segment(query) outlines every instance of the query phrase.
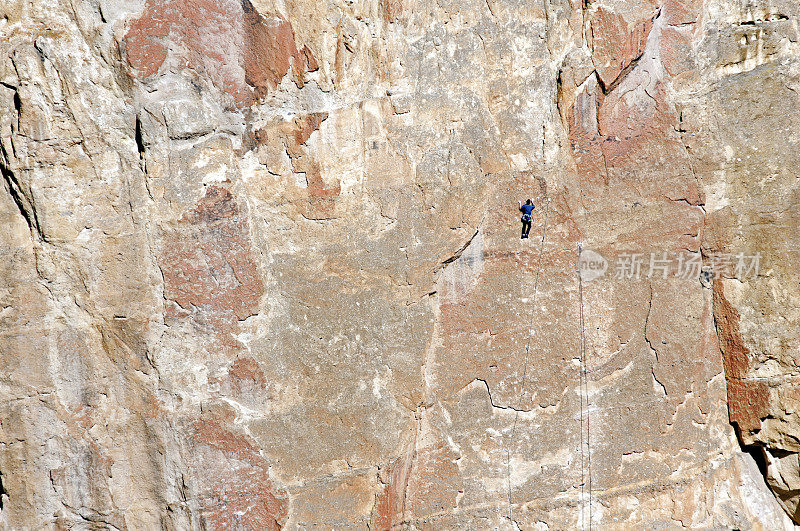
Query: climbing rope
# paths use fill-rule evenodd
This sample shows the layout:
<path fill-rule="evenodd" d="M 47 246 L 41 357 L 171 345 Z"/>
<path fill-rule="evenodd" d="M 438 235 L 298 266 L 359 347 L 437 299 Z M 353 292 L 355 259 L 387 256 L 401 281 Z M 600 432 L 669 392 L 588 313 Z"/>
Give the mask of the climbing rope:
<path fill-rule="evenodd" d="M 580 241 L 577 245 L 577 252 L 578 256 L 576 272 L 578 278 L 579 294 L 580 355 L 580 425 L 581 439 L 580 443 L 581 463 L 581 485 L 580 518 L 585 530 L 587 522 L 585 502 L 588 493 L 588 531 L 592 530 L 592 484 L 591 463 L 589 398 L 588 389 L 588 379 L 585 334 L 585 327 L 582 280 L 580 265 L 582 246 Z"/>
<path fill-rule="evenodd" d="M 508 519 L 514 524 L 512 501 L 511 503 L 512 494 L 510 456 L 511 451 L 510 444 L 514 438 L 524 393 L 527 370 L 530 348 L 530 343 L 533 330 L 533 319 L 540 276 L 544 245 L 546 237 L 547 225 L 549 210 L 549 198 L 545 207 L 544 220 L 540 245 L 538 261 L 533 294 L 530 321 L 528 325 L 528 337 L 526 342 L 520 393 L 509 440 L 509 444 L 506 449 L 507 479 Z"/>

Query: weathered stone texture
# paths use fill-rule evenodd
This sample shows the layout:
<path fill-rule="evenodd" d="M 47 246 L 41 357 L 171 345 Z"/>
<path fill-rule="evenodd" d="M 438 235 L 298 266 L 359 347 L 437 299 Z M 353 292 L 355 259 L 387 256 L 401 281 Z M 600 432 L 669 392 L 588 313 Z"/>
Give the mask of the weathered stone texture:
<path fill-rule="evenodd" d="M 0 6 L 0 226 L 0 528 L 259 529 L 299 528 L 514 529 L 637 528 L 792 529 L 800 502 L 799 300 L 800 9 L 794 0 L 513 0 L 324 2 L 255 0 L 8 0 Z M 682 278 L 648 270 L 651 253 L 688 255 L 707 267 Z M 759 273 L 711 275 L 707 269 L 722 255 L 762 253 Z M 579 253 L 592 250 L 608 259 L 608 271 L 599 279 L 579 278 Z M 520 240 L 516 201 L 530 196 L 536 205 L 530 240 Z M 630 252 L 645 257 L 638 279 L 614 274 Z"/>

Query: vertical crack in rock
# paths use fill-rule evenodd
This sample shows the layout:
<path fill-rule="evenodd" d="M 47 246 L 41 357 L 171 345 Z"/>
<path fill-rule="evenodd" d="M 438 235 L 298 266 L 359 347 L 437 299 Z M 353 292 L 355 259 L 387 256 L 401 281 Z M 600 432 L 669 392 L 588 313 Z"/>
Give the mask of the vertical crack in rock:
<path fill-rule="evenodd" d="M 12 198 L 20 214 L 24 219 L 32 234 L 36 235 L 43 241 L 47 241 L 40 226 L 36 209 L 27 195 L 24 194 L 19 183 L 14 174 L 8 167 L 4 161 L 8 160 L 4 147 L 0 147 L 1 152 L 4 160 L 0 160 L 0 172 L 4 181 L 6 190 Z"/>
<path fill-rule="evenodd" d="M 770 417 L 769 398 L 770 391 L 767 382 L 746 376 L 750 365 L 750 351 L 745 345 L 739 329 L 739 313 L 725 297 L 723 278 L 715 278 L 712 285 L 714 322 L 719 340 L 719 345 L 723 358 L 723 364 L 727 387 L 727 402 L 729 417 L 741 449 L 752 456 L 762 474 L 765 484 L 769 487 L 771 482 L 767 450 L 764 444 L 756 441 L 754 436 L 761 430 L 762 420 Z M 798 515 L 791 512 L 784 506 L 791 517 L 799 524 Z M 774 489 L 779 498 L 786 494 L 779 489 Z M 788 499 L 794 497 L 795 493 L 789 493 Z"/>
<path fill-rule="evenodd" d="M 410 516 L 407 512 L 408 511 L 407 502 L 409 495 L 409 483 L 415 470 L 415 466 L 417 462 L 422 418 L 424 411 L 417 407 L 415 413 L 415 433 L 408 463 L 408 468 L 407 473 L 404 478 L 402 493 L 401 523 L 408 523 Z"/>
<path fill-rule="evenodd" d="M 645 317 L 644 330 L 643 329 L 644 339 L 653 357 L 651 372 L 654 386 L 666 397 L 667 395 L 667 390 L 664 384 L 656 377 L 656 370 L 659 360 L 659 355 L 648 336 L 648 327 L 650 323 L 650 319 L 653 302 L 653 290 L 652 281 L 649 284 L 649 292 L 647 312 Z"/>
<path fill-rule="evenodd" d="M 597 78 L 603 94 L 607 95 L 618 87 L 625 79 L 630 72 L 634 70 L 644 54 L 644 51 L 630 61 L 611 82 L 610 84 L 606 84 L 598 74 Z"/>
<path fill-rule="evenodd" d="M 687 199 L 687 203 L 700 208 L 703 212 L 703 228 L 707 223 L 707 213 L 705 207 L 705 199 L 700 178 L 695 171 L 695 164 L 691 150 L 686 138 L 687 131 L 684 120 L 684 112 L 681 110 L 678 114 L 678 125 L 674 128 L 680 138 L 686 157 L 687 164 L 691 172 L 692 177 L 697 188 L 697 192 L 696 205 Z"/>
<path fill-rule="evenodd" d="M 134 138 L 140 159 L 143 159 L 145 154 L 145 146 L 142 134 L 142 127 L 141 118 L 137 115 L 135 119 L 134 134 Z"/>
<path fill-rule="evenodd" d="M 3 481 L 3 474 L 0 470 L 0 513 L 4 509 L 4 505 L 8 497 L 8 493 L 5 488 Z"/>
<path fill-rule="evenodd" d="M 7 190 L 27 224 L 32 234 L 36 234 L 44 241 L 43 234 L 37 218 L 37 212 L 32 203 L 31 196 L 24 193 L 21 185 L 11 168 L 12 154 L 7 151 L 6 145 L 9 144 L 14 151 L 14 142 L 13 138 L 6 141 L 0 142 L 0 174 L 3 178 Z M 12 91 L 13 119 L 11 126 L 12 131 L 19 132 L 22 113 L 22 101 L 17 87 L 3 82 L 2 86 Z"/>

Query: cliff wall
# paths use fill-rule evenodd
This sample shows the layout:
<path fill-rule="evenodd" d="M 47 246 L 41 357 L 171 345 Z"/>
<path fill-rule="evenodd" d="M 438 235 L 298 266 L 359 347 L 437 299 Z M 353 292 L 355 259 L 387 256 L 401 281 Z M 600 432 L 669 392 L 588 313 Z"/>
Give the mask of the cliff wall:
<path fill-rule="evenodd" d="M 800 498 L 798 355 L 800 155 L 800 6 L 794 0 L 325 0 L 5 0 L 0 8 L 0 224 L 0 528 L 187 529 L 367 528 L 456 529 L 687 528 L 792 529 Z M 516 201 L 530 196 L 536 205 L 530 240 L 520 240 Z"/>

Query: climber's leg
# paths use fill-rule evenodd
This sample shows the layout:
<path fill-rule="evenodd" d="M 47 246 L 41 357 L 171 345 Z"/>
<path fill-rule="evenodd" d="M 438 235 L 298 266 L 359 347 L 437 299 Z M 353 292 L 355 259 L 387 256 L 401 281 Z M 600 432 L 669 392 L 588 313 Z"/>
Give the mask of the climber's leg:
<path fill-rule="evenodd" d="M 532 224 L 530 220 L 523 220 L 522 223 L 522 233 L 521 238 L 523 239 L 528 238 L 529 233 Z"/>

